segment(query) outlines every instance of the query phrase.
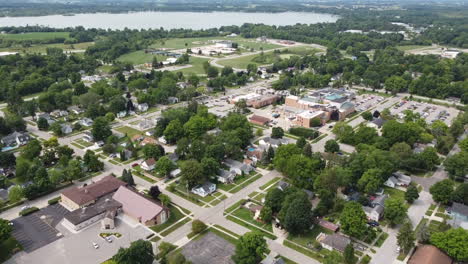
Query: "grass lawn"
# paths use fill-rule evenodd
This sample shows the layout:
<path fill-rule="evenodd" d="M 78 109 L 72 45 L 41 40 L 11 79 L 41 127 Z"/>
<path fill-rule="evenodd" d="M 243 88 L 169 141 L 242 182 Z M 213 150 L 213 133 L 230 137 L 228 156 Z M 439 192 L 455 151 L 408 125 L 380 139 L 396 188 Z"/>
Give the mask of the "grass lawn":
<path fill-rule="evenodd" d="M 281 179 L 281 177 L 275 177 L 275 178 L 271 180 L 262 186 L 261 185 L 260 190 L 264 190 L 271 185 L 280 181 Z"/>
<path fill-rule="evenodd" d="M 125 62 L 134 64 L 134 65 L 147 63 L 151 63 L 154 57 L 156 57 L 159 63 L 160 62 L 166 60 L 167 57 L 165 56 L 158 55 L 154 55 L 150 53 L 146 53 L 142 50 L 138 51 L 137 51 L 125 54 L 121 56 L 116 60 L 118 61 Z"/>
<path fill-rule="evenodd" d="M 240 208 L 238 209 L 231 214 L 241 219 L 268 231 L 273 232 L 271 224 L 264 224 L 253 219 L 253 215 L 248 209 L 244 208 Z"/>
<path fill-rule="evenodd" d="M 379 247 L 383 246 L 382 245 L 388 237 L 389 236 L 388 233 L 383 232 L 378 239 L 375 244 L 375 246 Z"/>
<path fill-rule="evenodd" d="M 2 263 L 6 261 L 8 259 L 16 252 L 21 250 L 23 248 L 22 247 L 14 237 L 11 237 L 1 243 L 0 244 L 0 262 Z"/>
<path fill-rule="evenodd" d="M 142 134 L 142 132 L 140 131 L 127 126 L 123 126 L 123 127 L 116 128 L 117 131 L 127 135 L 130 138 L 138 134 Z"/>
<path fill-rule="evenodd" d="M 273 240 L 277 239 L 277 237 L 270 233 L 264 231 L 260 229 L 255 226 L 244 222 L 230 215 L 225 218 L 227 219 L 238 224 L 247 228 L 253 231 L 259 232 L 260 233 L 264 236 Z"/>
<path fill-rule="evenodd" d="M 316 225 L 311 229 L 309 230 L 305 233 L 297 236 L 289 235 L 287 239 L 291 241 L 301 245 L 305 247 L 309 247 L 307 246 L 310 245 L 315 241 L 317 236 L 321 233 L 331 234 L 331 232 L 330 231 L 323 228 L 321 226 Z"/>
<path fill-rule="evenodd" d="M 150 47 L 155 48 L 177 49 L 182 49 L 203 46 L 210 45 L 210 40 L 220 40 L 224 38 L 220 37 L 202 37 L 200 38 L 178 38 L 163 40 L 158 40 Z"/>
<path fill-rule="evenodd" d="M 240 185 L 235 188 L 229 191 L 232 193 L 235 193 L 243 189 L 244 188 L 257 180 L 262 177 L 262 174 L 257 174 L 256 176 L 250 177 L 245 181 L 240 184 Z"/>
<path fill-rule="evenodd" d="M 190 56 L 189 60 L 189 64 L 193 66 L 192 67 L 179 70 L 175 71 L 176 72 L 181 72 L 185 75 L 188 76 L 194 74 L 196 75 L 205 74 L 204 68 L 203 67 L 203 63 L 207 61 L 209 61 L 209 59 L 196 57 Z"/>
<path fill-rule="evenodd" d="M 0 38 L 11 40 L 49 40 L 59 38 L 63 38 L 68 39 L 69 37 L 69 32 L 30 32 L 32 33 L 11 34 L 2 34 L 1 33 Z"/>
<path fill-rule="evenodd" d="M 384 193 L 388 194 L 391 198 L 396 198 L 404 200 L 405 192 L 400 190 L 384 186 Z"/>
<path fill-rule="evenodd" d="M 431 46 L 415 45 L 407 45 L 405 46 L 397 46 L 397 49 L 403 51 L 407 51 L 417 49 L 431 47 Z"/>
<path fill-rule="evenodd" d="M 317 252 L 303 248 L 287 240 L 284 240 L 283 245 L 301 253 L 314 259 L 315 259 L 320 262 L 323 262 L 324 258 Z"/>
<path fill-rule="evenodd" d="M 172 226 L 161 233 L 162 236 L 166 236 L 174 231 L 180 227 L 191 221 L 191 220 L 188 216 L 181 221 Z"/>
<path fill-rule="evenodd" d="M 244 56 L 232 59 L 226 59 L 220 60 L 218 61 L 220 65 L 234 67 L 232 68 L 244 69 L 246 68 L 248 64 L 264 65 L 274 63 L 277 58 L 278 57 L 274 56 L 273 52 L 266 52 L 264 53 L 265 59 L 263 62 L 254 61 L 260 56 L 260 54 L 256 54 Z"/>
<path fill-rule="evenodd" d="M 169 208 L 170 210 L 170 216 L 168 220 L 164 223 L 159 225 L 157 225 L 150 227 L 153 231 L 158 232 L 159 232 L 170 226 L 176 222 L 184 217 L 184 214 L 175 207 L 171 205 Z"/>

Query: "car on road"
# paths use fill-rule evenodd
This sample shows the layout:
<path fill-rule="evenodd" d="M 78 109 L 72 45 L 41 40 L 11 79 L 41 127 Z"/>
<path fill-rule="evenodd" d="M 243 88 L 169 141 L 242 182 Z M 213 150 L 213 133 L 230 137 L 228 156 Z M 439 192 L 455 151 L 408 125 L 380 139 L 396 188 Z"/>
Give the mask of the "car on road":
<path fill-rule="evenodd" d="M 22 207 L 21 206 L 21 210 L 25 210 L 30 208 L 31 207 L 27 205 Z"/>
<path fill-rule="evenodd" d="M 369 221 L 368 224 L 369 226 L 374 227 L 378 227 L 379 225 L 380 224 L 376 221 Z"/>
<path fill-rule="evenodd" d="M 396 249 L 396 253 L 400 253 L 400 247 L 399 245 Z"/>
<path fill-rule="evenodd" d="M 109 237 L 106 237 L 105 239 L 108 243 L 112 243 L 112 241 L 113 241 L 111 237 L 107 236 Z"/>
<path fill-rule="evenodd" d="M 100 248 L 99 247 L 99 245 L 97 243 L 93 242 L 92 242 L 93 247 L 96 249 Z"/>
<path fill-rule="evenodd" d="M 137 163 L 135 163 L 131 165 L 133 166 L 131 167 L 136 167 L 140 164 Z"/>

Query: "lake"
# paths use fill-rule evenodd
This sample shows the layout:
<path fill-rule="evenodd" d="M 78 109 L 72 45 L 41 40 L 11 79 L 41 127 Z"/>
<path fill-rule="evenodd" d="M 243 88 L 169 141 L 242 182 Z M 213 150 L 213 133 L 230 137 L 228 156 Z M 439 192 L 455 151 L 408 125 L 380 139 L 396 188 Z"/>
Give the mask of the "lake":
<path fill-rule="evenodd" d="M 204 29 L 223 26 L 236 25 L 240 26 L 245 23 L 261 23 L 269 25 L 293 25 L 297 23 L 310 24 L 325 22 L 335 22 L 339 16 L 328 14 L 300 12 L 270 13 L 221 12 L 211 12 L 207 13 L 199 12 L 136 12 L 132 13 L 112 14 L 108 13 L 78 14 L 71 16 L 56 15 L 35 17 L 0 17 L 0 26 L 16 26 L 39 25 L 59 28 L 81 26 L 88 28 L 123 29 L 126 27 L 132 29 L 143 29 L 158 28 L 162 27 L 166 29 L 182 28 L 199 29 Z"/>

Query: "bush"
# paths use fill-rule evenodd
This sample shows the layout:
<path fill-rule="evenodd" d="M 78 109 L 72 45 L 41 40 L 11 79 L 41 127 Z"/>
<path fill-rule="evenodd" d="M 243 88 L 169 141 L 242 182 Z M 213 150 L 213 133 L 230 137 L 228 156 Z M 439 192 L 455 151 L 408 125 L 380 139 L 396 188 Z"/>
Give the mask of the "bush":
<path fill-rule="evenodd" d="M 194 234 L 198 234 L 205 230 L 207 227 L 205 223 L 199 220 L 194 220 L 192 223 L 192 231 Z"/>
<path fill-rule="evenodd" d="M 58 197 L 48 200 L 48 204 L 50 205 L 57 204 L 60 200 L 62 198 L 59 197 Z"/>
<path fill-rule="evenodd" d="M 40 208 L 35 207 L 31 207 L 26 209 L 25 209 L 20 212 L 19 215 L 22 216 L 26 216 L 33 213 L 40 210 L 38 209 Z"/>
<path fill-rule="evenodd" d="M 319 132 L 315 130 L 301 127 L 293 127 L 289 129 L 289 133 L 291 134 L 299 137 L 303 137 L 307 139 L 314 139 L 318 137 L 319 136 Z"/>

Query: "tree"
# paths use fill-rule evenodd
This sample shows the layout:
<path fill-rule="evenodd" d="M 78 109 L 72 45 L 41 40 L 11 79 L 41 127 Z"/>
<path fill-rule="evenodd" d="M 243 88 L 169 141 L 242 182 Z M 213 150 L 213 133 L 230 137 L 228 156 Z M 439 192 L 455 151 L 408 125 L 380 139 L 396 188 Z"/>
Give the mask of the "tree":
<path fill-rule="evenodd" d="M 13 228 L 10 224 L 10 221 L 3 219 L 0 218 L 0 243 L 6 240 L 11 237 L 11 234 L 13 230 Z"/>
<path fill-rule="evenodd" d="M 161 193 L 161 191 L 160 191 L 158 186 L 157 185 L 153 185 L 155 186 L 150 187 L 148 194 L 154 199 L 158 199 L 158 198 Z"/>
<path fill-rule="evenodd" d="M 307 196 L 301 191 L 302 195 L 298 195 L 289 201 L 288 196 L 286 199 L 281 210 L 280 215 L 284 215 L 283 219 L 281 219 L 284 226 L 287 231 L 294 235 L 302 233 L 309 229 L 312 224 L 312 217 L 311 204 Z M 285 213 L 282 212 L 285 211 Z"/>
<path fill-rule="evenodd" d="M 161 175 L 165 177 L 167 177 L 171 174 L 169 173 L 176 168 L 175 164 L 166 156 L 162 157 L 156 162 L 156 171 Z"/>
<path fill-rule="evenodd" d="M 335 153 L 340 151 L 340 147 L 338 143 L 334 140 L 328 140 L 325 144 L 325 152 L 331 153 Z"/>
<path fill-rule="evenodd" d="M 439 202 L 437 203 L 448 204 L 450 201 L 451 197 L 454 187 L 454 183 L 451 179 L 446 179 L 436 183 L 430 187 L 430 192 L 434 201 Z"/>
<path fill-rule="evenodd" d="M 187 260 L 183 254 L 179 252 L 178 252 L 174 254 L 172 254 L 167 256 L 167 264 L 191 264 L 191 262 Z"/>
<path fill-rule="evenodd" d="M 373 116 L 371 112 L 367 111 L 366 111 L 362 113 L 362 118 L 363 116 L 364 120 L 371 121 L 373 120 Z"/>
<path fill-rule="evenodd" d="M 461 228 L 451 229 L 445 232 L 437 232 L 431 235 L 430 241 L 432 244 L 448 254 L 450 256 L 454 258 L 459 261 L 468 261 L 468 240 L 467 242 L 468 234 L 468 230 Z"/>
<path fill-rule="evenodd" d="M 197 219 L 195 219 L 192 223 L 192 233 L 194 234 L 198 234 L 205 230 L 207 227 L 207 225 L 203 222 Z"/>
<path fill-rule="evenodd" d="M 419 194 L 417 189 L 414 185 L 410 185 L 407 189 L 405 195 L 405 199 L 408 203 L 412 204 L 413 202 L 419 198 Z"/>
<path fill-rule="evenodd" d="M 272 211 L 271 207 L 265 206 L 264 206 L 261 211 L 259 217 L 262 221 L 266 223 L 270 223 L 272 220 L 273 214 L 272 216 Z"/>
<path fill-rule="evenodd" d="M 361 238 L 365 233 L 367 229 L 367 218 L 360 204 L 356 202 L 350 202 L 346 203 L 342 212 L 340 216 L 341 230 L 346 234 L 357 238 Z"/>
<path fill-rule="evenodd" d="M 280 127 L 273 127 L 272 130 L 271 137 L 274 138 L 279 139 L 277 138 L 282 138 L 284 135 L 284 130 Z"/>
<path fill-rule="evenodd" d="M 161 145 L 157 144 L 145 144 L 147 145 L 143 146 L 142 151 L 146 160 L 147 159 L 153 158 L 157 160 L 161 157 L 165 155 L 165 151 L 163 147 Z"/>
<path fill-rule="evenodd" d="M 74 179 L 75 180 L 82 178 L 84 175 L 81 165 L 81 162 L 78 160 L 74 159 L 70 161 L 69 161 L 67 166 L 65 170 L 66 179 L 70 181 L 71 183 Z"/>
<path fill-rule="evenodd" d="M 456 180 L 463 180 L 466 174 L 467 176 L 468 172 L 468 152 L 462 151 L 458 153 L 448 157 L 445 161 L 444 164 L 445 169 L 449 174 L 450 178 Z"/>
<path fill-rule="evenodd" d="M 402 92 L 406 90 L 408 85 L 407 81 L 403 78 L 395 75 L 390 77 L 385 80 L 385 89 L 393 94 L 398 94 L 396 93 Z"/>
<path fill-rule="evenodd" d="M 382 183 L 381 178 L 381 176 L 382 172 L 378 169 L 369 169 L 364 173 L 360 179 L 359 178 L 358 185 L 359 189 L 369 194 L 374 194 L 380 187 Z"/>
<path fill-rule="evenodd" d="M 394 226 L 395 225 L 402 222 L 407 216 L 407 208 L 405 205 L 403 200 L 398 198 L 390 198 L 385 201 L 385 218 L 389 221 L 390 225 Z"/>
<path fill-rule="evenodd" d="M 212 66 L 208 66 L 206 69 L 206 73 L 208 78 L 214 78 L 218 76 L 219 74 L 219 70 L 217 68 Z"/>
<path fill-rule="evenodd" d="M 346 264 L 353 264 L 355 263 L 354 248 L 352 243 L 351 243 L 347 245 L 343 254 L 344 262 Z"/>
<path fill-rule="evenodd" d="M 128 169 L 128 171 L 124 169 L 122 175 L 122 180 L 128 184 L 130 186 L 134 186 L 135 184 L 133 176 L 130 169 L 129 171 Z"/>
<path fill-rule="evenodd" d="M 181 174 L 181 179 L 184 184 L 188 185 L 189 190 L 190 189 L 199 184 L 205 183 L 207 175 L 204 174 L 202 165 L 197 161 L 195 160 L 188 160 L 184 162 L 183 162 L 180 167 L 181 171 L 180 176 Z"/>
<path fill-rule="evenodd" d="M 182 138 L 184 134 L 184 130 L 182 125 L 180 121 L 177 119 L 170 121 L 164 131 L 164 136 L 168 143 L 175 143 L 178 139 Z"/>
<path fill-rule="evenodd" d="M 410 221 L 405 221 L 401 227 L 398 233 L 397 238 L 397 242 L 403 252 L 406 254 L 414 247 L 416 238 L 413 229 L 412 225 Z"/>
<path fill-rule="evenodd" d="M 24 198 L 24 192 L 23 188 L 17 185 L 12 187 L 11 187 L 8 194 L 8 197 L 11 203 L 14 203 L 19 201 Z"/>
<path fill-rule="evenodd" d="M 152 245 L 150 241 L 146 241 L 141 239 L 131 243 L 129 248 L 120 248 L 117 253 L 112 259 L 118 263 L 135 264 L 152 264 L 154 260 Z"/>
<path fill-rule="evenodd" d="M 105 117 L 99 117 L 94 120 L 91 131 L 93 136 L 95 140 L 104 140 L 108 137 L 112 135 L 111 127 L 110 127 L 109 123 Z"/>
<path fill-rule="evenodd" d="M 269 190 L 265 197 L 265 207 L 270 207 L 273 213 L 278 213 L 281 209 L 283 201 L 284 201 L 285 195 L 283 191 L 277 188 L 271 188 L 273 189 Z"/>
<path fill-rule="evenodd" d="M 93 151 L 89 150 L 88 149 L 83 157 L 83 161 L 85 165 L 88 169 L 88 171 L 94 172 L 101 171 L 104 167 L 104 163 L 100 161 Z"/>
<path fill-rule="evenodd" d="M 171 202 L 171 200 L 169 196 L 164 194 L 160 194 L 158 198 L 159 200 L 162 204 L 162 205 L 168 207 Z"/>
<path fill-rule="evenodd" d="M 268 251 L 266 242 L 262 235 L 258 233 L 254 232 L 249 232 L 240 237 L 237 242 L 235 252 L 232 258 L 236 264 L 258 264 L 263 258 L 265 253 Z"/>
<path fill-rule="evenodd" d="M 158 259 L 162 259 L 163 261 L 165 260 L 168 253 L 177 248 L 178 247 L 167 242 L 164 241 L 160 243 L 158 247 L 159 252 L 157 256 Z"/>
<path fill-rule="evenodd" d="M 312 153 L 312 148 L 310 143 L 307 143 L 303 148 L 303 155 L 307 157 L 312 157 L 313 151 Z"/>
<path fill-rule="evenodd" d="M 201 164 L 203 169 L 204 174 L 209 177 L 213 176 L 217 174 L 220 168 L 220 163 L 213 158 L 208 158 L 206 157 L 201 160 Z"/>
<path fill-rule="evenodd" d="M 48 120 L 43 117 L 40 117 L 37 122 L 37 127 L 38 125 L 39 130 L 48 130 L 49 126 Z"/>
<path fill-rule="evenodd" d="M 296 142 L 296 146 L 301 149 L 303 149 L 306 145 L 307 143 L 304 137 L 300 137 Z"/>
<path fill-rule="evenodd" d="M 24 159 L 32 160 L 37 157 L 39 157 L 40 153 L 41 153 L 42 149 L 41 143 L 37 140 L 36 139 L 32 139 L 26 146 L 22 148 L 21 153 L 21 157 L 26 158 Z"/>
<path fill-rule="evenodd" d="M 452 195 L 452 201 L 455 202 L 461 203 L 467 205 L 468 205 L 468 183 L 462 183 L 464 184 L 460 184 L 455 190 Z"/>

